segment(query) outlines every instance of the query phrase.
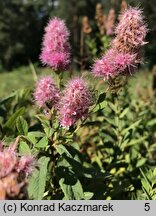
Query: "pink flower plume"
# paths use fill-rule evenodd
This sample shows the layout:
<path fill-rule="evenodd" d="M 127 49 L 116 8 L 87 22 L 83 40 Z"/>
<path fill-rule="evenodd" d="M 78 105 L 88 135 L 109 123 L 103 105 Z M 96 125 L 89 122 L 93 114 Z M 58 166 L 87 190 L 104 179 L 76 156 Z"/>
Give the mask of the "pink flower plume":
<path fill-rule="evenodd" d="M 53 105 L 55 109 L 56 108 L 59 98 L 59 90 L 56 86 L 53 79 L 49 76 L 46 76 L 42 78 L 37 82 L 35 91 L 34 92 L 34 98 L 36 102 L 36 104 L 40 107 L 46 107 L 47 105 L 50 106 L 51 109 Z"/>
<path fill-rule="evenodd" d="M 54 70 L 65 70 L 69 66 L 70 60 L 70 54 L 69 35 L 70 35 L 68 30 L 66 26 L 64 21 L 58 18 L 53 18 L 52 20 L 51 18 L 48 24 L 45 28 L 45 33 L 43 39 L 42 47 L 42 51 L 40 57 L 42 63 L 49 66 Z"/>
<path fill-rule="evenodd" d="M 67 128 L 73 125 L 80 119 L 81 119 L 87 115 L 89 108 L 90 105 L 92 105 L 92 95 L 85 81 L 81 78 L 71 79 L 66 87 L 63 93 L 63 95 L 60 102 L 60 122 L 63 127 L 67 127 Z"/>
<path fill-rule="evenodd" d="M 135 60 L 136 56 L 131 54 L 126 53 L 122 53 L 115 51 L 117 50 L 110 49 L 105 53 L 107 54 L 103 55 L 101 59 L 96 60 L 93 66 L 92 71 L 93 74 L 98 77 L 102 77 L 105 79 L 109 79 L 110 77 L 114 77 L 121 73 L 126 72 L 129 67 L 134 65 L 135 64 Z"/>

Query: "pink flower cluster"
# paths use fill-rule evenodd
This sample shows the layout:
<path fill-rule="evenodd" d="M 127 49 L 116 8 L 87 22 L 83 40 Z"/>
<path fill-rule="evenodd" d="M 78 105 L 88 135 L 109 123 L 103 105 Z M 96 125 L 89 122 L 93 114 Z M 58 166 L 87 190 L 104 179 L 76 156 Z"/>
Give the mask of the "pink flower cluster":
<path fill-rule="evenodd" d="M 121 17 L 120 21 L 115 30 L 116 37 L 115 38 L 112 43 L 114 48 L 115 48 L 122 52 L 131 53 L 138 52 L 138 51 L 142 45 L 146 44 L 145 39 L 146 35 L 148 31 L 147 27 L 143 19 L 142 12 L 143 11 L 137 8 L 130 8 L 124 12 L 121 16 Z"/>
<path fill-rule="evenodd" d="M 57 106 L 57 105 L 59 98 L 60 95 L 59 90 L 56 86 L 53 79 L 49 76 L 44 76 L 46 77 L 41 78 L 37 83 L 34 93 L 34 98 L 36 102 L 36 104 L 40 107 L 44 107 L 49 106 L 47 107 L 52 108 L 53 105 L 56 110 Z"/>
<path fill-rule="evenodd" d="M 25 173 L 27 175 L 31 175 L 33 171 L 35 164 L 35 159 L 30 155 L 25 155 L 27 156 L 22 156 L 18 161 L 16 168 L 17 172 L 20 173 L 21 171 Z"/>
<path fill-rule="evenodd" d="M 0 178 L 2 178 L 6 176 L 16 167 L 17 161 L 16 154 L 13 146 L 11 144 L 11 146 L 5 149 L 2 148 L 4 147 L 1 148 L 0 153 Z"/>
<path fill-rule="evenodd" d="M 57 71 L 60 70 L 65 70 L 69 66 L 70 60 L 70 53 L 69 36 L 69 32 L 63 20 L 62 20 L 58 18 L 53 18 L 52 20 L 51 18 L 45 29 L 45 33 L 44 35 L 42 47 L 42 51 L 40 57 L 41 60 L 43 64 L 50 66 L 52 69 Z"/>
<path fill-rule="evenodd" d="M 1 147 L 3 148 L 0 151 L 0 179 L 4 178 L 5 177 L 11 173 L 14 172 L 21 173 L 19 172 L 24 172 L 26 176 L 30 175 L 31 174 L 33 169 L 35 165 L 35 160 L 32 156 L 28 155 L 27 156 L 23 156 L 20 158 L 19 158 L 17 153 L 16 152 L 15 145 L 11 144 L 8 148 Z"/>
<path fill-rule="evenodd" d="M 92 68 L 92 71 L 94 75 L 98 77 L 102 77 L 105 79 L 109 79 L 110 77 L 114 77 L 119 75 L 120 74 L 127 74 L 127 72 L 131 73 L 134 69 L 136 66 L 136 64 L 141 63 L 140 56 L 140 47 L 146 43 L 144 40 L 147 33 L 147 28 L 143 20 L 142 13 L 142 11 L 137 8 L 128 8 L 122 15 L 120 19 L 120 21 L 116 28 L 115 32 L 116 36 L 112 42 L 112 46 L 111 47 L 100 59 L 96 60 Z"/>
<path fill-rule="evenodd" d="M 136 56 L 128 53 L 124 53 L 118 52 L 114 49 L 109 49 L 102 58 L 96 61 L 93 66 L 92 70 L 95 75 L 95 76 L 99 77 L 103 77 L 105 79 L 109 79 L 110 77 L 114 77 L 123 72 L 129 69 L 134 64 Z"/>
<path fill-rule="evenodd" d="M 92 96 L 91 92 L 87 86 L 86 82 L 81 78 L 77 78 L 70 80 L 70 81 L 64 90 L 62 97 L 58 89 L 55 85 L 53 80 L 50 76 L 42 78 L 38 82 L 36 88 L 34 92 L 34 98 L 38 106 L 44 108 L 48 107 L 50 110 L 53 106 L 57 112 L 58 111 L 60 118 L 60 122 L 63 127 L 69 127 L 73 125 L 77 122 L 78 119 L 81 119 L 86 116 L 90 105 L 92 105 Z"/>
<path fill-rule="evenodd" d="M 89 108 L 92 104 L 92 95 L 90 91 L 87 86 L 86 82 L 81 78 L 76 78 L 78 79 L 73 79 L 69 81 L 68 85 L 66 87 L 63 92 L 63 95 L 60 101 L 60 122 L 62 126 L 67 128 L 73 125 L 80 119 L 81 119 L 87 115 Z"/>

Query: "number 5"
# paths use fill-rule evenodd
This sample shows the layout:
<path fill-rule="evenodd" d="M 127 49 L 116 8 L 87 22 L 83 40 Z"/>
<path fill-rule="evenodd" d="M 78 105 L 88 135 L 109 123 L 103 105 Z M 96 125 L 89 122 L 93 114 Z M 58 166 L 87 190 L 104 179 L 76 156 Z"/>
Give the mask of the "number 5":
<path fill-rule="evenodd" d="M 150 209 L 150 203 L 145 203 L 144 209 L 145 211 L 149 211 Z"/>

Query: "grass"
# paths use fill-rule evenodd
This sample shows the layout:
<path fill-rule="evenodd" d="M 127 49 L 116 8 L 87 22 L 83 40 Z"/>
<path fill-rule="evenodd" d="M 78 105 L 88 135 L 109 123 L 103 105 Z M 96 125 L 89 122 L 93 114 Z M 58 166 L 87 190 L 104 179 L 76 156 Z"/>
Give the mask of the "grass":
<path fill-rule="evenodd" d="M 152 72 L 148 70 L 140 70 L 140 71 L 136 73 L 136 75 L 129 80 L 129 90 L 132 95 L 133 95 L 132 98 L 137 99 L 149 100 L 153 95 L 152 85 L 153 81 L 152 78 L 153 80 Z"/>
<path fill-rule="evenodd" d="M 15 69 L 11 72 L 8 72 L 0 73 L 0 78 L 1 82 L 0 89 L 0 97 L 2 97 L 6 96 L 16 90 L 19 89 L 27 87 L 32 87 L 35 83 L 31 69 L 29 66 L 21 67 L 17 69 Z M 45 69 L 44 71 L 37 67 L 35 67 L 35 72 L 36 70 L 37 76 L 43 75 L 42 74 L 42 73 L 46 74 L 50 74 L 52 72 L 49 70 Z"/>

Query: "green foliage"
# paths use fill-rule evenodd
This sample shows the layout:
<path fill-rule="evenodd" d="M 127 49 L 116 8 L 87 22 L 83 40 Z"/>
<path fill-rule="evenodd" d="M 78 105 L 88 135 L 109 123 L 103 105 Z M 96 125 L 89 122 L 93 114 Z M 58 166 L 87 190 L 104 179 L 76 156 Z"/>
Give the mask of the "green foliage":
<path fill-rule="evenodd" d="M 29 180 L 28 194 L 30 199 L 127 199 L 155 199 L 156 194 L 155 187 L 156 141 L 155 127 L 156 121 L 155 102 L 147 90 L 147 85 L 151 79 L 144 78 L 148 75 L 139 73 L 138 77 L 128 83 L 117 93 L 111 93 L 111 89 L 105 93 L 103 89 L 106 87 L 103 83 L 98 88 L 95 103 L 90 109 L 88 118 L 81 122 L 74 127 L 67 130 L 59 126 L 58 120 L 53 113 L 50 118 L 32 107 L 31 100 L 31 91 L 28 89 L 21 89 L 0 100 L 0 111 L 1 115 L 0 119 L 1 137 L 6 143 L 10 143 L 14 138 L 19 137 L 18 151 L 22 155 L 30 154 L 35 156 L 37 161 L 37 166 Z M 144 85 L 141 90 L 142 94 L 138 97 L 135 89 L 139 88 L 136 84 L 138 80 Z"/>
<path fill-rule="evenodd" d="M 30 198 L 36 199 L 37 200 L 41 200 L 44 196 L 44 194 L 46 183 L 47 168 L 49 160 L 50 160 L 49 158 L 42 156 L 44 157 L 42 157 L 38 160 L 39 168 L 40 169 L 36 170 L 30 179 L 29 186 L 28 190 Z"/>
<path fill-rule="evenodd" d="M 145 169 L 144 172 L 141 168 L 140 171 L 142 175 L 141 184 L 142 182 L 142 188 L 144 192 L 142 195 L 143 200 L 144 199 L 155 200 L 156 198 L 156 168 L 152 169 L 149 170 Z"/>
<path fill-rule="evenodd" d="M 94 34 L 97 36 L 93 38 L 86 36 L 85 41 L 85 42 L 87 46 L 88 51 L 92 58 L 97 58 L 97 56 L 101 56 L 101 53 L 103 53 L 110 47 L 111 37 L 106 35 L 102 36 L 101 35 L 97 33 L 98 34 Z"/>
<path fill-rule="evenodd" d="M 28 125 L 26 120 L 21 116 L 19 116 L 16 121 L 16 126 L 20 135 L 27 135 L 28 133 Z"/>

